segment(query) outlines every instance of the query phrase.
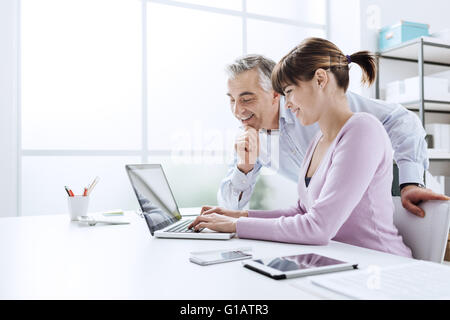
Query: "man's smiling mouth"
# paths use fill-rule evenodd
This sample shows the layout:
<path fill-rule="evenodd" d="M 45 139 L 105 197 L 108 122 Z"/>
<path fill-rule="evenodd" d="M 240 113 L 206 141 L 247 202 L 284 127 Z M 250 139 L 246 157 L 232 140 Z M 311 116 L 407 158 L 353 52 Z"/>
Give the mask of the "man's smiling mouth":
<path fill-rule="evenodd" d="M 254 115 L 253 113 L 251 114 L 247 117 L 243 118 L 241 117 L 240 119 L 242 122 L 250 120 Z"/>

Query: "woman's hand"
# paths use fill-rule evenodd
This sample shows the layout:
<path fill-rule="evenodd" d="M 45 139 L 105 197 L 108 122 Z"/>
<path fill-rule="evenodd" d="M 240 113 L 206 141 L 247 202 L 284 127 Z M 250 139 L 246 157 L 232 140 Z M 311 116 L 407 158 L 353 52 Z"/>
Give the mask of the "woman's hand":
<path fill-rule="evenodd" d="M 208 214 L 203 214 L 199 216 L 189 225 L 188 229 L 194 228 L 195 231 L 198 231 L 203 228 L 207 228 L 219 232 L 236 232 L 236 221 L 239 219 L 231 217 L 215 213 Z"/>
<path fill-rule="evenodd" d="M 248 211 L 242 210 L 231 210 L 215 206 L 203 206 L 201 210 L 201 215 L 205 215 L 215 213 L 226 216 L 235 218 L 244 217 L 248 217 Z"/>
<path fill-rule="evenodd" d="M 248 217 L 248 212 L 244 210 L 232 210 L 226 209 L 219 207 L 207 206 L 203 206 L 201 210 L 201 214 L 189 225 L 188 229 L 194 228 L 195 232 L 202 228 L 207 228 L 215 231 L 222 232 L 236 232 L 236 222 L 239 217 Z"/>

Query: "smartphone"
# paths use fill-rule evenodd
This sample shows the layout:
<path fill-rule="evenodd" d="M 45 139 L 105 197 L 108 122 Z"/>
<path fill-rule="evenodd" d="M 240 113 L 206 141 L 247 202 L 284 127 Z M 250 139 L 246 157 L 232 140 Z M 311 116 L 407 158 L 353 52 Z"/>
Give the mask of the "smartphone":
<path fill-rule="evenodd" d="M 245 252 L 250 250 L 240 249 L 234 250 L 220 250 L 197 252 L 192 252 L 189 260 L 192 262 L 203 266 L 240 260 L 252 258 L 252 253 Z"/>

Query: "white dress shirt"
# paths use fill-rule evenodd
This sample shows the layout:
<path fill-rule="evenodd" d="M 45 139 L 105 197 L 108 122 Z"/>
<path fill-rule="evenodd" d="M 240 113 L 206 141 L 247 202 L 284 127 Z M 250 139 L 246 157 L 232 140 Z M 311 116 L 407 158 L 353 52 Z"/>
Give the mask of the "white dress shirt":
<path fill-rule="evenodd" d="M 260 154 L 252 171 L 245 174 L 237 168 L 237 159 L 236 152 L 225 179 L 221 182 L 218 194 L 218 205 L 231 209 L 243 209 L 250 199 L 262 166 L 269 167 L 281 175 L 293 181 L 298 183 L 298 175 L 307 149 L 316 133 L 320 130 L 317 123 L 309 126 L 302 126 L 293 113 L 284 107 L 284 97 L 280 100 L 279 121 L 279 129 L 270 131 L 260 130 Z M 397 103 L 388 103 L 382 100 L 370 99 L 348 91 L 346 94 L 350 109 L 354 112 L 365 112 L 373 115 L 380 120 L 389 135 L 394 152 L 394 159 L 399 169 L 399 184 L 408 183 L 423 183 L 424 171 L 428 169 L 427 145 L 425 139 L 426 132 L 423 128 L 419 119 L 414 113 Z"/>

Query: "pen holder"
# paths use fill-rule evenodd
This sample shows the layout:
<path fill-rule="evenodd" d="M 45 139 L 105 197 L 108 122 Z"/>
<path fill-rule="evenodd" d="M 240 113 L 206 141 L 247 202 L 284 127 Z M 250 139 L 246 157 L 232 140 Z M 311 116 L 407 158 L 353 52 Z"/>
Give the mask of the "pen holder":
<path fill-rule="evenodd" d="M 89 202 L 89 196 L 76 195 L 72 197 L 68 196 L 68 204 L 71 221 L 78 221 L 78 217 L 87 215 Z"/>

